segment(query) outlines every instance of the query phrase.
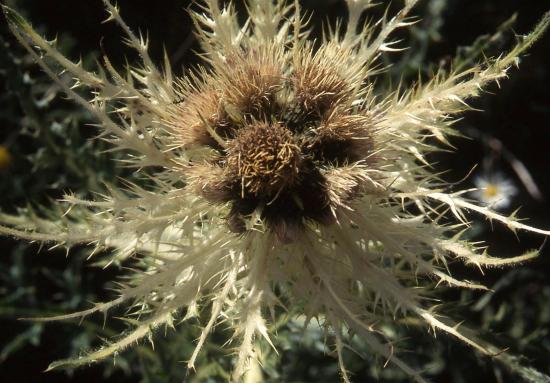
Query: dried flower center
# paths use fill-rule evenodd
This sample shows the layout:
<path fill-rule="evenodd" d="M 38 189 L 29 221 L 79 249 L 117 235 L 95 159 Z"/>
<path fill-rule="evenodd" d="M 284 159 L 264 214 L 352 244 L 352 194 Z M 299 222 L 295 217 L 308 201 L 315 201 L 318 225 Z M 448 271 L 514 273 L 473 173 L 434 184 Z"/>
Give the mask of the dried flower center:
<path fill-rule="evenodd" d="M 335 222 L 341 207 L 348 208 L 347 203 L 362 193 L 363 176 L 354 165 L 361 161 L 362 166 L 370 161 L 369 156 L 372 152 L 372 118 L 363 112 L 357 112 L 352 103 L 355 86 L 340 75 L 337 62 L 327 61 L 325 55 L 304 51 L 303 57 L 291 63 L 274 50 L 265 51 L 240 52 L 227 59 L 227 66 L 215 67 L 215 75 L 209 78 L 204 90 L 189 95 L 174 123 L 182 132 L 183 145 L 187 147 L 209 147 L 218 153 L 213 159 L 196 166 L 193 178 L 200 194 L 212 203 L 231 204 L 227 222 L 232 231 L 244 232 L 247 226 L 246 222 L 253 212 L 258 212 L 264 223 L 283 241 L 290 241 L 308 220 L 326 225 Z"/>
<path fill-rule="evenodd" d="M 267 123 L 258 123 L 240 130 L 228 149 L 227 164 L 228 170 L 239 178 L 241 183 L 241 197 L 251 194 L 255 196 L 261 195 L 274 196 L 296 183 L 299 174 L 301 159 L 300 149 L 296 144 L 290 131 L 279 124 L 268 125 Z"/>

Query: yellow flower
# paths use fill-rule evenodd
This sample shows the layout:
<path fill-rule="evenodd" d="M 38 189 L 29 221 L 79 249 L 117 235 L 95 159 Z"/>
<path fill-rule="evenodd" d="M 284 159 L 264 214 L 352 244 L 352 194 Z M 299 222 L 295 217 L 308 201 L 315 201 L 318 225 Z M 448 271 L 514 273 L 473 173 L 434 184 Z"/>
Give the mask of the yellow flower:
<path fill-rule="evenodd" d="M 330 330 L 344 381 L 350 381 L 341 356 L 351 333 L 363 337 L 372 352 L 382 356 L 419 381 L 424 381 L 419 373 L 399 359 L 379 329 L 401 315 L 417 316 L 433 329 L 447 333 L 488 355 L 488 347 L 463 334 L 453 321 L 440 319 L 432 302 L 426 298 L 433 287 L 432 280 L 463 288 L 486 289 L 483 285 L 453 278 L 445 265 L 456 258 L 479 268 L 523 262 L 537 255 L 536 250 L 506 260 L 487 255 L 485 249 L 460 237 L 467 224 L 466 211 L 472 211 L 515 230 L 526 230 L 549 236 L 550 232 L 534 228 L 463 198 L 464 192 L 451 193 L 426 164 L 426 155 L 454 134 L 452 117 L 468 109 L 465 101 L 477 95 L 482 88 L 507 76 L 508 70 L 548 27 L 550 14 L 509 52 L 460 72 L 439 71 L 430 82 L 408 89 L 377 88 L 376 78 L 383 72 L 379 58 L 382 52 L 395 50 L 388 36 L 411 23 L 408 15 L 417 0 L 406 0 L 403 9 L 389 19 L 359 29 L 364 11 L 374 5 L 368 0 L 346 0 L 350 15 L 346 30 L 336 29 L 315 46 L 297 2 L 292 6 L 280 0 L 247 0 L 248 20 L 241 25 L 232 5 L 220 6 L 217 0 L 203 0 L 201 11 L 193 14 L 206 65 L 182 78 L 173 78 L 167 59 L 161 71 L 147 54 L 147 42 L 133 33 L 110 2 L 104 0 L 108 13 L 124 30 L 128 42 L 143 60 L 126 73 L 118 73 L 107 58 L 95 74 L 62 56 L 51 43 L 40 37 L 16 11 L 3 7 L 13 34 L 63 90 L 96 119 L 102 137 L 127 154 L 127 161 L 152 182 L 146 188 L 131 184 L 124 189 L 111 186 L 102 200 L 85 201 L 68 194 L 62 202 L 68 209 L 66 214 L 49 213 L 48 217 L 0 215 L 0 233 L 25 239 L 64 245 L 89 244 L 97 251 L 110 249 L 110 263 L 139 255 L 141 270 L 134 272 L 112 301 L 100 303 L 85 311 L 42 320 L 77 318 L 121 305 L 131 306 L 132 331 L 79 359 L 52 363 L 51 367 L 92 363 L 119 352 L 162 326 L 171 326 L 207 309 L 210 315 L 187 366 L 193 369 L 197 355 L 213 327 L 221 321 L 234 329 L 237 346 L 234 380 L 240 380 L 258 356 L 257 338 L 271 343 L 267 318 L 282 301 L 308 319 L 317 318 Z M 75 82 L 68 84 L 59 78 L 60 70 L 70 73 Z M 443 224 L 440 218 L 449 211 L 456 224 Z"/>
<path fill-rule="evenodd" d="M 12 162 L 12 157 L 7 147 L 0 145 L 0 171 L 7 169 L 11 164 Z"/>

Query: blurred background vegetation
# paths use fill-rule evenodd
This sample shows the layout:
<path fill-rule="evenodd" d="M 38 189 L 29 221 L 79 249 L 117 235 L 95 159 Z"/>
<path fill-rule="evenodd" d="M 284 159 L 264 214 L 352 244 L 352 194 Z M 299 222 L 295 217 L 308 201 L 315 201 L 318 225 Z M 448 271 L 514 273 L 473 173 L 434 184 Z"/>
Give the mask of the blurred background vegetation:
<path fill-rule="evenodd" d="M 186 324 L 165 336 L 157 334 L 154 350 L 146 343 L 117 356 L 116 361 L 70 371 L 43 372 L 51 361 L 76 355 L 124 329 L 124 324 L 112 318 L 104 324 L 102 317 L 91 317 L 79 322 L 43 324 L 21 321 L 16 318 L 64 313 L 84 308 L 91 302 L 107 298 L 113 281 L 123 272 L 114 267 L 103 270 L 86 261 L 86 248 L 73 249 L 68 257 L 60 250 L 48 251 L 37 246 L 0 237 L 0 383 L 129 382 L 224 382 L 232 364 L 222 346 L 229 336 L 220 327 L 210 339 L 196 373 L 186 374 L 184 361 L 190 356 L 199 327 Z M 3 211 L 15 212 L 18 207 L 35 207 L 60 197 L 68 189 L 85 196 L 101 190 L 104 181 L 115 182 L 118 176 L 134 177 L 113 165 L 116 154 L 105 154 L 106 144 L 88 139 L 94 136 L 91 117 L 67 100 L 15 42 L 2 21 L 0 39 L 0 206 Z M 486 293 L 442 289 L 438 296 L 443 303 L 441 310 L 456 318 L 464 318 L 466 326 L 480 332 L 482 338 L 507 352 L 495 358 L 483 357 L 441 333 L 436 340 L 415 320 L 403 319 L 407 327 L 391 329 L 405 360 L 425 370 L 426 377 L 440 383 L 485 382 L 550 382 L 550 251 L 544 249 L 541 258 L 516 269 L 488 270 L 484 274 L 453 264 L 453 273 L 464 278 L 482 280 L 495 291 Z M 550 189 L 550 34 L 523 59 L 519 70 L 511 70 L 509 79 L 472 104 L 485 112 L 468 112 L 456 127 L 477 140 L 462 138 L 454 140 L 455 151 L 434 155 L 435 169 L 450 169 L 442 176 L 453 183 L 462 179 L 476 164 L 480 165 L 458 188 L 471 187 L 476 176 L 500 174 L 518 189 L 511 203 L 531 224 L 550 229 L 549 205 Z M 408 51 L 384 59 L 394 64 L 390 72 L 391 81 L 425 79 L 439 64 L 448 67 L 451 58 L 458 58 L 457 65 L 467 65 L 485 55 L 495 55 L 513 41 L 513 31 L 526 34 L 550 5 L 542 0 L 423 0 L 415 13 L 422 19 L 411 30 L 400 32 Z M 101 25 L 106 16 L 100 0 L 79 1 L 63 0 L 4 0 L 6 4 L 22 12 L 48 39 L 57 36 L 61 50 L 74 60 L 80 56 L 90 70 L 103 53 L 107 54 L 118 68 L 135 59 L 135 54 L 122 46 L 119 29 L 111 23 Z M 339 382 L 337 363 L 324 344 L 323 335 L 313 324 L 304 332 L 300 322 L 283 317 L 275 324 L 279 357 L 266 348 L 263 357 L 265 382 Z M 195 64 L 198 47 L 187 12 L 190 0 L 119 0 L 123 17 L 135 29 L 149 32 L 153 56 L 159 59 L 165 46 L 176 74 Z M 404 382 L 409 380 L 391 366 L 381 368 L 385 361 L 369 358 L 369 350 L 357 341 L 354 347 L 361 355 L 349 351 L 347 359 L 356 382 Z M 505 256 L 542 245 L 540 237 L 515 236 L 486 222 L 474 222 L 473 238 L 486 238 L 493 253 Z M 303 7 L 314 12 L 315 33 L 320 35 L 322 22 L 332 23 L 346 12 L 341 0 L 306 0 Z M 530 184 L 521 166 L 528 170 L 535 186 Z M 370 13 L 376 17 L 384 12 L 383 6 Z M 241 15 L 245 14 L 241 3 L 237 3 Z"/>

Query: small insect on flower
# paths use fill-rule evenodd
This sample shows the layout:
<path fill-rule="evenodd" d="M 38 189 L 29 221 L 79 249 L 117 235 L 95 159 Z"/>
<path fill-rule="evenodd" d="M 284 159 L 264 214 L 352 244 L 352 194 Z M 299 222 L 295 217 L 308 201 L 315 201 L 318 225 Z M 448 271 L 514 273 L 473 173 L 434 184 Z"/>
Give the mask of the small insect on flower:
<path fill-rule="evenodd" d="M 476 199 L 486 205 L 498 210 L 499 209 L 504 209 L 510 206 L 513 197 L 517 194 L 518 190 L 511 180 L 506 178 L 503 174 L 499 173 L 485 175 L 474 178 L 474 183 L 477 189 L 473 194 Z"/>
<path fill-rule="evenodd" d="M 451 319 L 442 319 L 428 298 L 435 281 L 461 288 L 486 289 L 483 285 L 451 277 L 446 263 L 457 259 L 479 268 L 523 262 L 538 255 L 534 250 L 505 260 L 487 255 L 486 249 L 463 238 L 469 210 L 515 230 L 525 230 L 548 236 L 550 232 L 531 227 L 463 198 L 464 192 L 452 193 L 427 164 L 426 156 L 454 134 L 452 117 L 468 109 L 466 102 L 491 83 L 505 78 L 519 56 L 540 37 L 550 22 L 548 13 L 529 35 L 522 36 L 508 53 L 461 71 L 440 70 L 431 81 L 405 89 L 381 88 L 376 79 L 383 74 L 380 63 L 381 52 L 394 50 L 391 33 L 412 23 L 409 14 L 417 0 L 406 0 L 400 12 L 380 22 L 362 25 L 363 13 L 373 5 L 369 0 L 346 0 L 350 16 L 346 27 L 337 27 L 318 44 L 314 44 L 298 2 L 247 0 L 248 20 L 241 24 L 231 3 L 220 6 L 217 0 L 202 0 L 193 16 L 205 63 L 179 79 L 173 76 L 167 59 L 161 71 L 147 53 L 148 42 L 133 33 L 109 0 L 103 0 L 110 17 L 122 28 L 128 43 L 142 58 L 126 73 L 119 73 L 107 58 L 95 73 L 64 57 L 11 8 L 2 7 L 14 35 L 66 94 L 96 118 L 101 137 L 128 155 L 126 160 L 151 181 L 145 185 L 111 186 L 101 200 L 83 200 L 69 194 L 59 203 L 67 207 L 67 214 L 46 213 L 49 217 L 0 215 L 0 233 L 29 240 L 64 245 L 91 244 L 95 251 L 107 250 L 113 263 L 140 256 L 142 268 L 129 276 L 114 299 L 73 314 L 39 320 L 78 318 L 124 305 L 131 307 L 133 330 L 78 359 L 55 362 L 50 367 L 93 363 L 112 355 L 163 328 L 209 310 L 209 316 L 187 365 L 192 369 L 211 329 L 221 321 L 234 329 L 234 343 L 238 343 L 233 379 L 240 380 L 259 354 L 257 343 L 262 338 L 273 346 L 266 320 L 278 304 L 310 320 L 316 317 L 329 331 L 344 381 L 350 381 L 341 354 L 352 336 L 361 336 L 372 352 L 387 359 L 418 381 L 424 381 L 420 374 L 397 356 L 379 328 L 401 316 L 417 316 L 433 329 L 448 333 L 487 355 L 491 350 L 463 332 Z M 454 217 L 455 225 L 440 223 L 442 215 Z M 72 74 L 72 84 L 60 79 L 60 72 Z"/>

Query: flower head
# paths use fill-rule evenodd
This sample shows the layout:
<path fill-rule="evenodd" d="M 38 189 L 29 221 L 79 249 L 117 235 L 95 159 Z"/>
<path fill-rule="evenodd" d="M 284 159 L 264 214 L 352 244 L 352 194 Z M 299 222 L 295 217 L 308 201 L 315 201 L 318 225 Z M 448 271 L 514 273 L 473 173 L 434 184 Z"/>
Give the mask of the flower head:
<path fill-rule="evenodd" d="M 512 199 L 517 193 L 517 189 L 513 182 L 500 173 L 496 173 L 492 174 L 479 176 L 474 179 L 474 183 L 477 189 L 474 193 L 475 198 L 486 205 L 490 206 L 495 209 L 503 209 L 509 207 L 512 201 Z"/>
<path fill-rule="evenodd" d="M 190 89 L 183 87 L 181 101 L 171 108 L 168 124 L 180 138 L 182 148 L 203 153 L 209 151 L 209 157 L 194 161 L 189 170 L 194 176 L 192 181 L 198 194 L 213 204 L 229 207 L 227 222 L 234 233 L 243 233 L 260 222 L 266 231 L 275 233 L 279 240 L 287 242 L 297 239 L 308 224 L 328 225 L 337 221 L 341 209 L 369 186 L 374 190 L 377 186 L 370 172 L 374 170 L 375 146 L 375 120 L 379 112 L 369 108 L 357 108 L 352 105 L 359 95 L 357 80 L 341 73 L 336 61 L 331 61 L 329 57 L 346 54 L 330 43 L 317 52 L 307 44 L 294 52 L 284 50 L 279 46 L 268 44 L 267 48 L 263 45 L 248 47 L 231 47 L 224 61 L 213 64 L 213 71 L 201 77 L 201 82 Z"/>
<path fill-rule="evenodd" d="M 12 157 L 7 147 L 0 145 L 0 171 L 2 171 L 10 167 L 12 161 Z"/>
<path fill-rule="evenodd" d="M 514 229 L 550 234 L 465 200 L 460 192 L 452 194 L 427 165 L 426 155 L 454 134 L 452 117 L 469 108 L 464 102 L 477 95 L 482 88 L 505 77 L 510 66 L 540 36 L 550 21 L 548 14 L 530 35 L 524 36 L 510 52 L 463 71 L 449 73 L 442 69 L 430 82 L 407 89 L 378 89 L 375 79 L 383 72 L 377 64 L 382 51 L 392 51 L 391 33 L 410 24 L 408 14 L 417 1 L 408 0 L 397 14 L 385 21 L 359 28 L 360 15 L 373 4 L 367 0 L 346 0 L 350 16 L 345 30 L 337 29 L 316 46 L 311 40 L 297 2 L 292 6 L 283 1 L 248 0 L 249 20 L 241 25 L 231 4 L 221 7 L 217 0 L 202 0 L 200 10 L 193 14 L 206 63 L 182 78 L 173 78 L 168 61 L 160 71 L 147 54 L 147 42 L 133 33 L 110 2 L 104 0 L 108 13 L 126 33 L 128 44 L 138 51 L 143 61 L 121 75 L 106 58 L 96 74 L 65 58 L 13 10 L 3 7 L 13 33 L 64 91 L 97 119 L 102 138 L 128 154 L 127 161 L 154 181 L 144 186 L 130 184 L 124 189 L 112 186 L 102 200 L 87 201 L 68 194 L 61 203 L 67 205 L 67 213 L 48 217 L 0 215 L 0 233 L 60 245 L 91 244 L 95 250 L 109 249 L 113 263 L 140 256 L 142 268 L 125 283 L 114 300 L 97 304 L 86 311 L 43 320 L 72 318 L 107 311 L 118 305 L 129 305 L 138 317 L 132 332 L 77 360 L 55 362 L 52 366 L 96 362 L 146 337 L 159 326 L 172 326 L 177 318 L 189 319 L 208 307 L 211 313 L 187 366 L 192 367 L 208 334 L 219 321 L 230 323 L 239 342 L 234 377 L 239 380 L 257 354 L 255 339 L 261 337 L 271 344 L 266 317 L 282 299 L 308 318 L 319 318 L 332 333 L 344 381 L 349 379 L 341 357 L 348 333 L 361 335 L 375 353 L 382 355 L 421 382 L 420 375 L 396 356 L 377 328 L 398 315 L 419 316 L 431 327 L 452 335 L 487 354 L 488 348 L 463 334 L 450 320 L 441 320 L 425 297 L 433 280 L 458 287 L 484 289 L 480 284 L 455 279 L 447 273 L 447 262 L 456 258 L 479 267 L 518 263 L 536 256 L 536 251 L 505 259 L 490 257 L 485 249 L 462 238 L 461 233 L 468 224 L 465 213 L 470 210 Z M 75 77 L 71 85 L 59 79 L 58 67 Z M 440 218 L 449 212 L 457 224 L 444 224 Z"/>

